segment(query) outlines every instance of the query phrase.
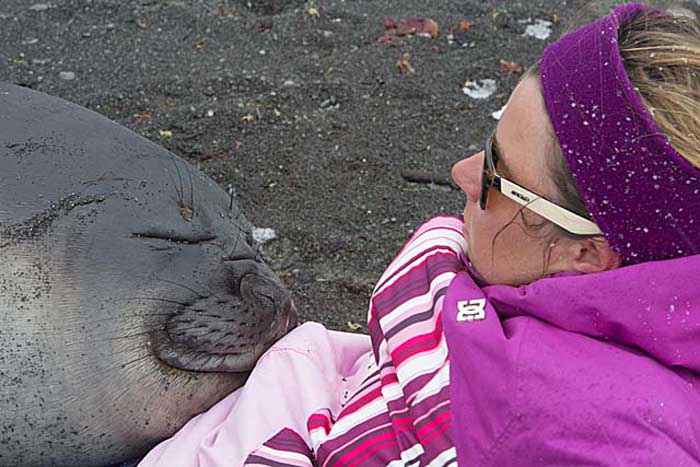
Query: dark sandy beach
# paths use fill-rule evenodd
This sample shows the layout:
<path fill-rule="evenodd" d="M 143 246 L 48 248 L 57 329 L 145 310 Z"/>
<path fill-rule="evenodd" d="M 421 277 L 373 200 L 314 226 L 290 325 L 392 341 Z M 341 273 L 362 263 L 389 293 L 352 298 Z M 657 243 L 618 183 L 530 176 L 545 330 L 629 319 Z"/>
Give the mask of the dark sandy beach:
<path fill-rule="evenodd" d="M 363 331 L 368 299 L 375 281 L 409 235 L 424 220 L 438 213 L 460 214 L 465 197 L 449 185 L 449 169 L 457 159 L 480 149 L 485 136 L 498 121 L 491 115 L 503 107 L 523 68 L 534 62 L 548 42 L 556 38 L 574 16 L 588 18 L 606 10 L 610 2 L 561 1 L 343 0 L 182 0 L 59 0 L 47 1 L 3 0 L 0 4 L 0 79 L 59 96 L 97 111 L 165 147 L 194 164 L 226 189 L 229 185 L 255 227 L 272 229 L 277 237 L 261 246 L 267 259 L 291 291 L 302 318 L 318 320 L 335 329 Z M 466 81 L 476 82 L 473 90 L 488 97 L 472 98 L 463 91 Z M 679 4 L 697 13 L 697 1 Z M 428 24 L 427 37 L 411 32 Z M 412 18 L 431 19 L 438 27 L 427 21 L 400 22 Z"/>

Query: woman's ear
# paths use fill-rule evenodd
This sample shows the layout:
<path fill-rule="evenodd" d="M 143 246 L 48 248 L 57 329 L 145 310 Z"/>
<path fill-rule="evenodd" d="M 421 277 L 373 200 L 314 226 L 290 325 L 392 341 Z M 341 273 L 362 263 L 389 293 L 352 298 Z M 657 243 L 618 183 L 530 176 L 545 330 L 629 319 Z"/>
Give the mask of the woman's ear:
<path fill-rule="evenodd" d="M 571 265 L 573 270 L 583 273 L 594 273 L 619 268 L 622 264 L 622 260 L 612 249 L 607 241 L 602 237 L 591 237 L 572 242 L 571 249 Z"/>

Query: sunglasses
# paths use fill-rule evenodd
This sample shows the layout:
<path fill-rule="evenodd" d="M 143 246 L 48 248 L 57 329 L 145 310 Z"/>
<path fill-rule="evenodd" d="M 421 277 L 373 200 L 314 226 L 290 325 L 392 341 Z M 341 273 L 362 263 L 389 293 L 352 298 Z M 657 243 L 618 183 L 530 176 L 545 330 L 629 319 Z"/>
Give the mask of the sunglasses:
<path fill-rule="evenodd" d="M 479 205 L 482 210 L 486 209 L 490 188 L 494 189 L 523 206 L 571 233 L 577 235 L 596 236 L 603 234 L 595 223 L 542 197 L 499 175 L 496 170 L 497 156 L 493 149 L 493 142 L 495 134 L 495 129 L 486 140 Z"/>

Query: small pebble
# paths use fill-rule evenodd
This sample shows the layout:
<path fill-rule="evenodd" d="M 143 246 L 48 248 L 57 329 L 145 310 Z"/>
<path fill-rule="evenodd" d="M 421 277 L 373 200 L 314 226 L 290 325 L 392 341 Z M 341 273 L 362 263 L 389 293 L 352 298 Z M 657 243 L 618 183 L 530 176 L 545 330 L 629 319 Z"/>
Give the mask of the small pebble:
<path fill-rule="evenodd" d="M 475 99 L 485 99 L 491 96 L 497 89 L 496 81 L 492 79 L 481 79 L 483 80 L 471 81 L 466 81 L 462 89 L 465 94 Z"/>
<path fill-rule="evenodd" d="M 38 3 L 29 7 L 30 10 L 35 11 L 44 11 L 54 7 L 56 6 L 50 3 Z"/>
<path fill-rule="evenodd" d="M 551 28 L 553 23 L 549 21 L 539 19 L 535 19 L 535 23 L 527 26 L 524 35 L 534 37 L 541 40 L 545 40 L 550 36 L 552 32 Z"/>
<path fill-rule="evenodd" d="M 65 71 L 59 73 L 59 78 L 63 80 L 74 80 L 75 78 L 75 73 L 71 71 Z"/>
<path fill-rule="evenodd" d="M 321 108 L 325 108 L 329 107 L 334 106 L 337 104 L 336 98 L 332 96 L 322 102 L 321 102 L 320 106 Z"/>
<path fill-rule="evenodd" d="M 276 238 L 277 238 L 276 232 L 270 228 L 253 228 L 252 231 L 253 240 L 259 244 L 263 244 Z"/>

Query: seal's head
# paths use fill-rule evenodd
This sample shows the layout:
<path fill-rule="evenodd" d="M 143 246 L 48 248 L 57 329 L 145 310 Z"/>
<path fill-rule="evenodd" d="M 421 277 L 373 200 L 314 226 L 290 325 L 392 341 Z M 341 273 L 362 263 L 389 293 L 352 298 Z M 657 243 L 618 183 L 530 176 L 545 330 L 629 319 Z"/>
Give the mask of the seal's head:
<path fill-rule="evenodd" d="M 46 95 L 0 83 L 0 167 L 3 175 L 0 195 L 0 311 L 4 318 L 0 338 L 0 464 L 43 465 L 96 465 L 114 463 L 141 455 L 151 446 L 170 435 L 192 417 L 240 386 L 261 353 L 294 325 L 295 317 L 290 295 L 255 251 L 250 225 L 227 193 L 184 161 L 134 133 L 90 111 Z"/>

